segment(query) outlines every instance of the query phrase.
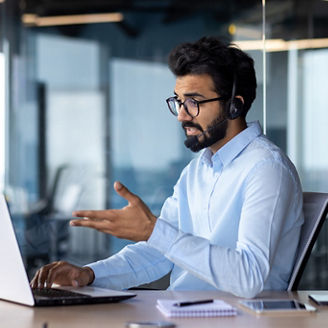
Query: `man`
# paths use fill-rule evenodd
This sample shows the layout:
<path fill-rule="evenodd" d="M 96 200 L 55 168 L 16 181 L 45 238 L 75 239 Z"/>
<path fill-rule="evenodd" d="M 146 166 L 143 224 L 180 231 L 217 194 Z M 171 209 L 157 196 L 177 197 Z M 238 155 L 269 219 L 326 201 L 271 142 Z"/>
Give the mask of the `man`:
<path fill-rule="evenodd" d="M 199 157 L 191 161 L 183 171 L 174 189 L 174 194 L 165 201 L 160 216 L 156 218 L 142 200 L 117 181 L 114 185 L 116 192 L 128 201 L 128 206 L 118 210 L 90 211 L 78 211 L 73 214 L 81 219 L 71 221 L 71 225 L 89 227 L 119 237 L 139 242 L 125 248 L 116 255 L 81 268 L 65 262 L 56 262 L 45 266 L 38 271 L 31 283 L 32 287 L 48 286 L 53 284 L 83 286 L 88 284 L 119 289 L 132 287 L 158 279 L 171 271 L 169 290 L 205 290 L 218 289 L 243 297 L 253 297 L 264 289 L 277 290 L 286 289 L 293 265 L 303 219 L 301 186 L 295 168 L 285 155 L 263 135 L 257 122 L 247 124 L 245 117 L 255 97 L 256 83 L 253 59 L 235 47 L 221 43 L 217 38 L 207 37 L 193 43 L 182 44 L 172 51 L 169 58 L 170 68 L 176 76 L 175 95 L 166 100 L 171 112 L 176 115 L 186 133 L 185 145 L 193 151 L 203 150 Z"/>

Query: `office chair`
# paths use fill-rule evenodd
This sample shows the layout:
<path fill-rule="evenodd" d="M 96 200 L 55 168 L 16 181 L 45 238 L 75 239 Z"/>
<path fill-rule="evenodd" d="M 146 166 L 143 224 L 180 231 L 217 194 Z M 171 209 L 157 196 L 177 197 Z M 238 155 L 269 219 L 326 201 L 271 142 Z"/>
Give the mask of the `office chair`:
<path fill-rule="evenodd" d="M 69 220 L 71 213 L 76 207 L 82 192 L 82 185 L 80 185 L 81 178 L 77 168 L 69 165 L 61 165 L 56 170 L 54 180 L 52 186 L 48 195 L 34 206 L 26 215 L 25 234 L 24 233 L 26 248 L 25 255 L 28 275 L 33 277 L 35 269 L 47 263 L 58 260 L 66 255 L 69 245 Z"/>
<path fill-rule="evenodd" d="M 313 247 L 328 213 L 328 193 L 304 192 L 303 195 L 303 201 L 304 223 L 302 227 L 300 239 L 295 263 L 287 289 L 289 291 L 296 290 L 298 286 L 311 253 Z"/>

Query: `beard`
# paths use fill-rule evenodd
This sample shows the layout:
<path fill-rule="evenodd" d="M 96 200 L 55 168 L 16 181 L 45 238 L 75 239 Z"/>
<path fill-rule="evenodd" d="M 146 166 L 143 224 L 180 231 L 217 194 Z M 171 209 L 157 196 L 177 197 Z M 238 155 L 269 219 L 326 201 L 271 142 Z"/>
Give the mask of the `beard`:
<path fill-rule="evenodd" d="M 194 152 L 198 152 L 203 149 L 211 146 L 217 142 L 225 137 L 228 125 L 227 119 L 220 116 L 211 122 L 205 131 L 202 128 L 199 124 L 190 122 L 182 122 L 182 127 L 185 131 L 185 127 L 193 127 L 198 129 L 201 133 L 196 136 L 188 136 L 184 143 L 187 148 Z M 199 140 L 202 135 L 204 140 L 201 141 Z"/>

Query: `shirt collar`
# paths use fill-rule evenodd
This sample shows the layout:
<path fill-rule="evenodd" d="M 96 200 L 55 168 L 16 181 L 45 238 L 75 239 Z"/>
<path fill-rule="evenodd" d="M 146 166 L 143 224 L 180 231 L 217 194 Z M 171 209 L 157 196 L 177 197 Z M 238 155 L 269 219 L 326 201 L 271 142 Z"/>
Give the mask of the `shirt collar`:
<path fill-rule="evenodd" d="M 209 148 L 206 148 L 202 154 L 201 157 L 202 162 L 210 166 L 217 166 L 219 163 L 219 166 L 225 166 L 234 160 L 238 155 L 242 151 L 257 137 L 262 134 L 262 130 L 260 125 L 258 121 L 247 123 L 247 128 L 241 132 L 228 142 L 214 154 L 212 154 Z"/>

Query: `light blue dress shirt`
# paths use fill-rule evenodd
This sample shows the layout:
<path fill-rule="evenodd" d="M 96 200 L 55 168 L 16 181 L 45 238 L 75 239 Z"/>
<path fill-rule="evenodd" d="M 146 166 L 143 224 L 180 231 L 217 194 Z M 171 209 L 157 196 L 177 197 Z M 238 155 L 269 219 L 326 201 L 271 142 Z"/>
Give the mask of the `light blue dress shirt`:
<path fill-rule="evenodd" d="M 244 130 L 227 143 L 213 155 L 209 149 L 205 150 L 184 169 L 174 189 L 173 195 L 166 200 L 152 234 L 147 242 L 140 242 L 126 247 L 116 255 L 89 265 L 95 272 L 94 285 L 111 288 L 122 289 L 156 280 L 171 271 L 169 290 L 210 290 L 217 289 L 243 297 L 253 297 L 264 289 L 275 290 L 282 290 L 286 289 L 293 265 L 303 220 L 302 205 L 302 191 L 297 173 L 293 165 L 280 149 L 269 141 L 262 133 L 258 122 L 253 122 Z"/>

